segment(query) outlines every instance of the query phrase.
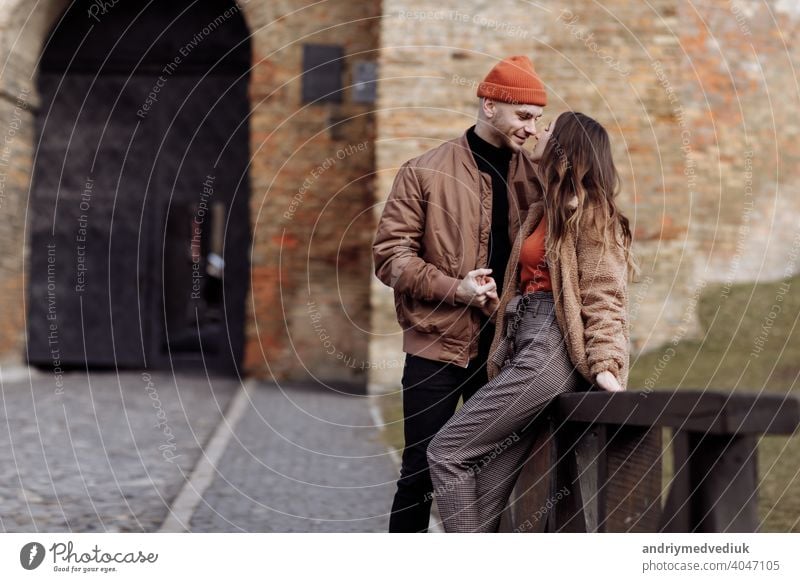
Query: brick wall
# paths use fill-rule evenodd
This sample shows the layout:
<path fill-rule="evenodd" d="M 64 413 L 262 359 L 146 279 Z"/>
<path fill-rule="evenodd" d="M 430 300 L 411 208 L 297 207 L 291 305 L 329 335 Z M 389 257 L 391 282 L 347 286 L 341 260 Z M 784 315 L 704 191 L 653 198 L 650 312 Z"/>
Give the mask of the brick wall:
<path fill-rule="evenodd" d="M 621 205 L 633 222 L 643 277 L 631 290 L 634 347 L 643 350 L 698 333 L 693 304 L 707 283 L 777 278 L 797 271 L 798 187 L 798 84 L 792 72 L 798 63 L 797 31 L 800 13 L 795 2 L 750 0 L 685 2 L 670 0 L 633 3 L 622 0 L 517 2 L 414 1 L 296 3 L 252 0 L 242 7 L 253 37 L 251 144 L 251 199 L 253 223 L 252 276 L 245 369 L 253 375 L 363 383 L 368 379 L 375 389 L 396 387 L 403 361 L 390 291 L 371 276 L 370 245 L 376 219 L 399 164 L 463 132 L 475 120 L 475 85 L 498 59 L 511 54 L 530 54 L 549 89 L 549 116 L 562 109 L 582 110 L 603 122 L 611 133 L 623 183 Z M 0 75 L 0 134 L 11 135 L 0 204 L 0 238 L 5 252 L 0 260 L 0 363 L 19 362 L 24 351 L 24 220 L 33 150 L 33 111 L 39 102 L 31 83 L 42 42 L 67 0 L 33 4 L 8 0 L 0 17 L 0 50 L 7 64 Z M 341 104 L 304 105 L 301 101 L 302 44 L 340 44 L 345 50 L 344 81 L 349 84 L 357 61 L 379 61 L 378 105 L 355 103 L 348 88 Z"/>
<path fill-rule="evenodd" d="M 246 371 L 251 374 L 293 378 L 315 377 L 328 381 L 365 384 L 369 323 L 370 244 L 374 229 L 372 213 L 375 130 L 371 104 L 353 103 L 351 88 L 345 90 L 342 103 L 302 104 L 301 93 L 302 44 L 340 44 L 345 51 L 344 85 L 352 84 L 354 63 L 377 60 L 380 3 L 337 1 L 301 9 L 289 2 L 251 2 L 254 62 L 251 92 L 254 112 L 251 123 L 253 162 L 251 172 L 254 227 L 251 313 L 255 312 L 247 334 Z"/>

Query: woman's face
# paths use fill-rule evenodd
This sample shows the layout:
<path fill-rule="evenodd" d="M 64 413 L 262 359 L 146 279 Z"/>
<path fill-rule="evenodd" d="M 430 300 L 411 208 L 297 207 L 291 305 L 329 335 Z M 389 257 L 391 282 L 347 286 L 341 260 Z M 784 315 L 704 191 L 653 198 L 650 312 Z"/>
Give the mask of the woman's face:
<path fill-rule="evenodd" d="M 537 133 L 536 138 L 536 143 L 532 151 L 531 156 L 532 160 L 537 162 L 541 160 L 543 154 L 546 146 L 551 137 L 553 130 L 558 119 L 558 116 L 551 120 L 541 132 Z"/>

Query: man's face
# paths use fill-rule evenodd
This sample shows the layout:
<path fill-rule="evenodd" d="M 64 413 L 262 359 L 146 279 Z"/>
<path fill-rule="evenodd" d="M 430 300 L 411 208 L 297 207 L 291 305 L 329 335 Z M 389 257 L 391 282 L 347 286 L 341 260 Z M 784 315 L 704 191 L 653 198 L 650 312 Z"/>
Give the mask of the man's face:
<path fill-rule="evenodd" d="M 508 148 L 514 151 L 520 150 L 528 139 L 537 134 L 536 122 L 544 114 L 541 106 L 526 104 L 514 104 L 488 100 L 484 105 L 484 112 L 489 123 L 494 129 L 493 134 L 497 141 L 494 145 Z"/>

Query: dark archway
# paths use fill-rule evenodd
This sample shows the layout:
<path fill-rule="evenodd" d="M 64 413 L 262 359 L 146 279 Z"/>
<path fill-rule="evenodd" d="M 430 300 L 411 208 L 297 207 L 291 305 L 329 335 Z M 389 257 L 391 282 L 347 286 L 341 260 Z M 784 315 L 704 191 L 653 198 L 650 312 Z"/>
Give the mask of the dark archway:
<path fill-rule="evenodd" d="M 72 3 L 47 40 L 39 69 L 38 86 L 41 97 L 32 185 L 28 323 L 28 362 L 38 366 L 144 367 L 161 369 L 180 362 L 217 371 L 234 371 L 241 361 L 244 341 L 244 305 L 249 276 L 248 83 L 251 56 L 248 30 L 236 2 L 215 0 L 105 3 L 81 0 Z"/>

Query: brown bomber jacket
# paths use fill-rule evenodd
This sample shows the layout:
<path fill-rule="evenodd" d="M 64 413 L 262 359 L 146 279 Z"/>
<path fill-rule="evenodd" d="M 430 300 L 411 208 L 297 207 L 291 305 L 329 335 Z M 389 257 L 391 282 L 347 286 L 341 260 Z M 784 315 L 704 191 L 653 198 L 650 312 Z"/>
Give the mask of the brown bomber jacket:
<path fill-rule="evenodd" d="M 376 276 L 385 284 L 393 288 L 398 321 L 403 329 L 403 348 L 406 353 L 466 367 L 470 359 L 477 357 L 480 316 L 477 309 L 456 303 L 455 294 L 461 279 L 470 271 L 487 265 L 492 209 L 492 186 L 490 176 L 479 171 L 472 155 L 465 133 L 403 164 L 396 177 L 379 222 L 373 246 Z M 508 184 L 509 214 L 509 239 L 514 241 L 533 194 L 531 187 L 536 168 L 525 150 L 513 154 L 510 162 Z"/>
<path fill-rule="evenodd" d="M 571 232 L 562 249 L 562 258 L 559 263 L 547 257 L 553 291 L 557 321 L 564 336 L 571 361 L 581 375 L 592 385 L 596 375 L 605 370 L 612 372 L 624 388 L 627 384 L 629 365 L 629 336 L 627 278 L 627 261 L 621 245 L 609 244 L 602 255 L 600 245 L 587 236 L 575 236 Z M 496 331 L 491 350 L 494 354 L 505 331 L 505 307 L 519 290 L 519 256 L 522 243 L 537 227 L 544 214 L 541 196 L 534 194 L 535 199 L 530 206 L 527 217 L 513 245 L 505 279 L 503 293 L 496 314 Z M 499 373 L 499 368 L 489 357 L 488 372 L 490 379 Z M 583 217 L 587 226 L 590 219 L 589 213 L 585 212 Z M 577 198 L 573 198 L 573 204 L 577 205 Z M 589 226 L 578 231 L 586 232 Z"/>

